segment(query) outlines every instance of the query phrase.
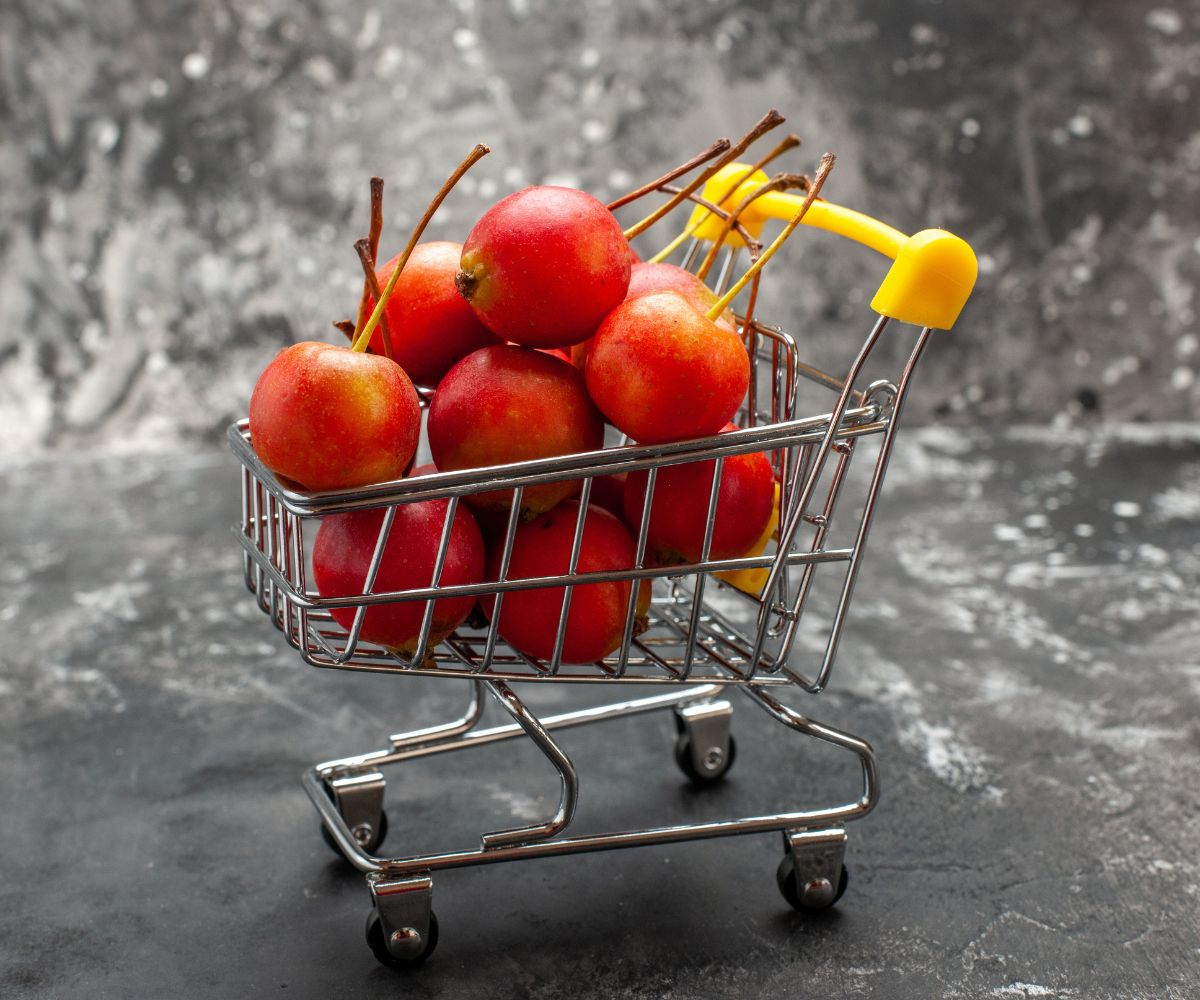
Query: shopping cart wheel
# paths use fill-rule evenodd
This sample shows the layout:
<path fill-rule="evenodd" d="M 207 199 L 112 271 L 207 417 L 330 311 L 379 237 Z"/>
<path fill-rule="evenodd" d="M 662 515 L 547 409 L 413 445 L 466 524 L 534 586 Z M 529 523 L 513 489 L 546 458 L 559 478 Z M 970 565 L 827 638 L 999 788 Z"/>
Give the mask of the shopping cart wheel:
<path fill-rule="evenodd" d="M 776 871 L 777 884 L 782 895 L 792 907 L 803 912 L 818 912 L 832 907 L 843 895 L 848 884 L 848 871 L 843 861 L 846 839 L 845 830 L 784 831 L 785 853 Z"/>
<path fill-rule="evenodd" d="M 830 898 L 829 891 L 832 887 L 831 883 L 825 880 L 820 880 L 817 886 L 810 885 L 802 896 L 797 887 L 795 876 L 795 861 L 791 854 L 787 854 L 781 860 L 776 873 L 777 884 L 783 896 L 792 907 L 803 912 L 818 912 L 832 907 L 843 896 L 848 884 L 848 870 L 844 864 L 841 868 L 837 887 Z"/>
<path fill-rule="evenodd" d="M 723 699 L 683 705 L 676 709 L 674 715 L 677 733 L 675 745 L 675 759 L 682 772 L 695 784 L 704 785 L 712 784 L 722 779 L 731 767 L 736 755 L 736 744 L 730 732 L 732 705 Z"/>
<path fill-rule="evenodd" d="M 722 751 L 710 748 L 703 758 L 701 767 L 697 766 L 690 738 L 684 734 L 677 737 L 674 752 L 677 765 L 690 781 L 698 785 L 710 785 L 721 781 L 731 767 L 736 757 L 736 741 L 731 734 L 728 738 L 727 749 Z"/>
<path fill-rule="evenodd" d="M 352 828 L 355 838 L 366 853 L 373 855 L 382 844 L 388 833 L 388 814 L 384 811 L 379 814 L 378 828 L 370 828 L 360 825 Z M 340 857 L 345 857 L 343 851 L 323 822 L 320 826 L 322 838 L 331 850 Z"/>
<path fill-rule="evenodd" d="M 366 936 L 367 942 L 377 960 L 382 964 L 391 968 L 404 969 L 413 967 L 423 962 L 432 954 L 438 943 L 439 933 L 436 914 L 430 911 L 427 935 L 422 940 L 420 934 L 413 934 L 410 928 L 402 929 L 399 941 L 401 946 L 410 941 L 411 957 L 398 956 L 388 949 L 385 939 L 382 919 L 378 910 L 374 907 L 368 915 L 366 926 Z M 403 931 L 409 931 L 410 935 L 404 935 Z"/>

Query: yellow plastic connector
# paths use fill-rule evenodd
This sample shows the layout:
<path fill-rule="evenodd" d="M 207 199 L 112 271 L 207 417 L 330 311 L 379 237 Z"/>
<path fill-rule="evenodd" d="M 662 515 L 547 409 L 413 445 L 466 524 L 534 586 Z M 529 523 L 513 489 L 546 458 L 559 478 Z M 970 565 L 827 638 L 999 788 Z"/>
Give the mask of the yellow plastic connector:
<path fill-rule="evenodd" d="M 975 284 L 978 263 L 970 246 L 960 238 L 944 230 L 925 230 L 910 237 L 875 218 L 821 199 L 813 201 L 802 221 L 806 225 L 832 232 L 863 244 L 895 261 L 870 303 L 878 313 L 910 324 L 948 330 L 954 325 Z M 726 166 L 705 184 L 704 197 L 729 211 L 769 179 L 763 171 L 757 171 L 729 194 L 729 188 L 748 172 L 751 165 L 735 163 Z M 768 219 L 792 219 L 804 200 L 795 194 L 772 191 L 751 202 L 739 219 L 756 240 Z M 723 222 L 698 206 L 693 212 L 687 228 L 698 238 L 710 241 L 720 237 Z M 734 231 L 726 238 L 729 245 L 744 246 L 744 242 Z"/>
<path fill-rule="evenodd" d="M 947 330 L 953 326 L 972 291 L 977 275 L 977 259 L 969 245 L 959 237 L 942 230 L 925 230 L 906 239 L 871 304 L 875 312 L 918 326 Z"/>

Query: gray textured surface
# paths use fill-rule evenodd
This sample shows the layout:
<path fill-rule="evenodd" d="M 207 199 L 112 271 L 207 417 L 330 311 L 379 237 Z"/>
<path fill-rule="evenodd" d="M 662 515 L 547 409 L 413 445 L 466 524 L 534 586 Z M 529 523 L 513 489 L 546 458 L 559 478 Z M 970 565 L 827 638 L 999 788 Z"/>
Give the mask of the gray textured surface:
<path fill-rule="evenodd" d="M 610 197 L 778 106 L 806 139 L 807 170 L 826 147 L 842 155 L 826 194 L 911 230 L 942 224 L 963 234 L 981 253 L 982 284 L 963 324 L 961 355 L 931 361 L 930 389 L 913 402 L 916 420 L 944 411 L 967 423 L 999 415 L 1032 420 L 1097 407 L 1112 417 L 1175 419 L 1196 411 L 1198 350 L 1195 287 L 1200 267 L 1200 2 L 890 2 L 618 2 L 566 5 L 537 1 L 380 4 L 369 0 L 241 3 L 131 0 L 9 0 L 0 6 L 0 451 L 66 446 L 142 449 L 217 439 L 225 422 L 244 411 L 255 376 L 277 348 L 293 340 L 332 336 L 328 322 L 351 311 L 358 270 L 350 245 L 364 228 L 366 177 L 377 172 L 390 182 L 384 252 L 393 252 L 443 176 L 477 140 L 496 149 L 445 207 L 430 235 L 460 238 L 488 202 L 524 183 L 563 179 Z M 779 263 L 763 311 L 801 335 L 818 363 L 864 325 L 865 305 L 882 263 L 810 234 Z M 671 235 L 663 229 L 642 245 L 653 250 Z"/>
<path fill-rule="evenodd" d="M 994 438 L 929 430 L 903 438 L 833 688 L 804 708 L 869 738 L 879 751 L 884 795 L 878 811 L 851 828 L 851 888 L 836 914 L 808 922 L 788 912 L 773 885 L 780 844 L 767 836 L 448 872 L 434 880 L 443 941 L 429 965 L 399 983 L 368 954 L 360 930 L 369 899 L 360 879 L 330 859 L 297 778 L 310 762 L 377 746 L 387 732 L 450 715 L 461 690 L 446 682 L 322 673 L 304 667 L 251 604 L 227 528 L 238 510 L 233 460 L 223 453 L 7 461 L 0 484 L 0 561 L 6 641 L 0 656 L 0 991 L 6 998 L 207 997 L 769 997 L 1191 998 L 1200 994 L 1197 910 L 1200 833 L 1200 616 L 1200 436 L 1194 428 L 1152 432 L 1129 427 L 1094 436 L 1015 431 Z M 581 830 L 829 801 L 854 788 L 841 762 L 785 737 L 738 699 L 739 760 L 724 787 L 702 796 L 686 792 L 669 758 L 669 721 L 649 718 L 584 729 L 563 740 L 582 770 Z M 479 832 L 548 809 L 551 785 L 529 750 L 505 746 L 391 772 L 392 848 L 470 845 Z M 556 686 L 536 702 L 561 705 L 580 696 Z"/>

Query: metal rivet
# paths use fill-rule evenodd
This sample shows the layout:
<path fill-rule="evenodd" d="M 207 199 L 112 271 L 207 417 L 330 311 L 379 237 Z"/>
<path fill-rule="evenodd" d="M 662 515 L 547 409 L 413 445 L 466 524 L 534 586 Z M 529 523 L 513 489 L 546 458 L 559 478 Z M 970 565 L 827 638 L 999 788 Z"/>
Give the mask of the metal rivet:
<path fill-rule="evenodd" d="M 422 936 L 416 929 L 410 926 L 405 926 L 394 931 L 390 936 L 389 949 L 394 954 L 400 957 L 417 954 L 422 946 Z"/>
<path fill-rule="evenodd" d="M 833 903 L 834 889 L 832 882 L 825 878 L 815 878 L 805 884 L 801 894 L 801 899 L 805 906 L 816 908 L 823 908 Z"/>

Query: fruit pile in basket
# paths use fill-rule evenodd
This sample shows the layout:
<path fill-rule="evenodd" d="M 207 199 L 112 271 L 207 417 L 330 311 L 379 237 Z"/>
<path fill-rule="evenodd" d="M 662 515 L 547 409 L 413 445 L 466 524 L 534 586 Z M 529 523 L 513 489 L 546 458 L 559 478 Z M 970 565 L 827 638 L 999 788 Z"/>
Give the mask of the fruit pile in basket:
<path fill-rule="evenodd" d="M 760 136 L 784 120 L 773 110 L 736 144 L 722 139 L 683 166 L 607 206 L 583 191 L 555 186 L 530 187 L 509 195 L 485 212 L 462 243 L 418 242 L 429 220 L 459 178 L 489 150 L 478 145 L 441 188 L 401 253 L 377 268 L 376 257 L 382 221 L 382 182 L 373 178 L 370 236 L 355 243 L 365 274 L 356 322 L 335 323 L 350 339 L 349 347 L 309 341 L 286 348 L 267 366 L 254 389 L 249 412 L 250 441 L 261 462 L 281 479 L 311 492 L 347 489 L 414 476 L 503 465 L 602 449 L 606 421 L 629 441 L 646 446 L 728 432 L 747 394 L 751 370 L 748 347 L 729 304 L 750 283 L 752 299 L 760 269 L 801 220 L 833 162 L 826 153 L 813 180 L 790 173 L 766 180 L 760 167 L 799 142 L 791 135 L 751 168 L 733 162 Z M 591 482 L 575 573 L 614 571 L 634 566 L 639 527 L 647 523 L 645 563 L 663 566 L 698 562 L 704 553 L 714 461 L 668 465 L 658 470 L 649 515 L 644 517 L 648 473 L 600 477 Z M 438 586 L 561 575 L 569 569 L 580 509 L 580 480 L 562 480 L 525 487 L 510 550 L 506 543 L 513 490 L 468 493 L 454 508 Z M 324 517 L 313 546 L 314 578 L 322 597 L 429 588 L 452 502 L 436 499 L 397 505 L 375 580 L 366 579 L 386 512 L 378 507 Z M 770 531 L 776 494 L 775 472 L 766 453 L 727 456 L 719 483 L 707 558 L 720 561 L 762 550 Z M 683 237 L 713 218 L 751 250 L 751 267 L 720 299 L 703 281 L 720 244 L 718 239 L 697 274 L 661 261 L 682 237 L 648 263 L 639 260 L 628 242 L 689 197 L 698 204 Z M 587 583 L 575 588 L 559 655 L 564 663 L 602 659 L 621 645 L 633 581 Z M 502 600 L 498 633 L 520 652 L 545 660 L 554 656 L 565 587 L 508 591 Z M 411 655 L 419 642 L 424 600 L 370 606 L 362 617 L 361 638 Z M 764 252 L 739 223 L 739 216 L 758 195 L 789 186 L 807 192 L 800 210 Z M 427 649 L 468 619 L 475 597 L 437 599 Z M 623 231 L 613 210 L 656 189 L 674 194 L 641 222 Z M 421 405 L 414 384 L 431 389 L 427 433 L 434 465 L 412 469 L 421 431 Z M 728 181 L 715 202 L 694 195 L 713 176 Z M 636 601 L 640 618 L 648 611 L 650 582 L 642 579 Z M 332 616 L 349 630 L 356 609 L 340 608 Z M 708 163 L 680 189 L 670 182 Z M 490 596 L 479 603 L 490 619 L 497 600 Z"/>

